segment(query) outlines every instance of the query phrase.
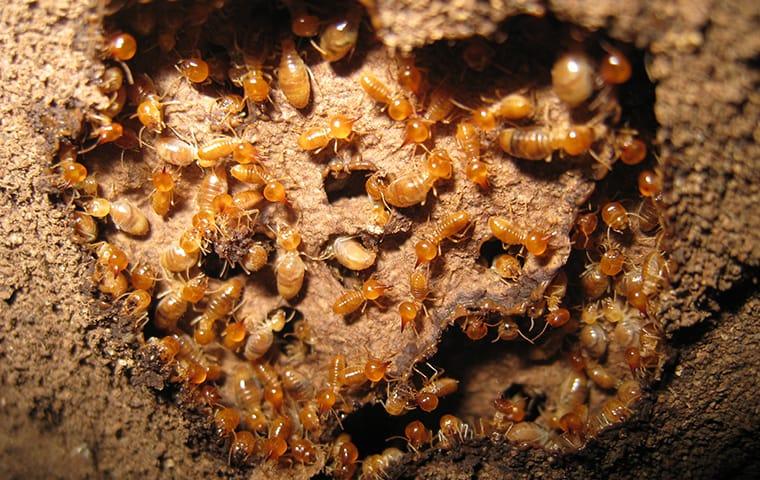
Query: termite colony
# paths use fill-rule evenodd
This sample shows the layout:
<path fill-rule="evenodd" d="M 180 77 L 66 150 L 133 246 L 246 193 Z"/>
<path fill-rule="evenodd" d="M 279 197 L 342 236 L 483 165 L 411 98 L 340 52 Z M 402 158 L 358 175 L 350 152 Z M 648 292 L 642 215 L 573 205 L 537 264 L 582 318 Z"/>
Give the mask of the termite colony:
<path fill-rule="evenodd" d="M 322 471 L 336 478 L 384 478 L 405 455 L 429 448 L 448 449 L 477 435 L 560 452 L 576 451 L 603 429 L 627 419 L 648 380 L 658 375 L 664 359 L 656 302 L 670 275 L 661 210 L 662 176 L 646 143 L 627 122 L 637 117 L 617 101 L 635 70 L 621 48 L 594 35 L 539 18 L 513 18 L 496 37 L 433 45 L 412 54 L 386 52 L 375 39 L 360 7 L 327 8 L 288 1 L 285 6 L 217 0 L 201 2 L 128 2 L 107 20 L 100 89 L 109 101 L 86 114 L 83 137 L 63 140 L 51 175 L 73 210 L 73 238 L 93 252 L 93 289 L 136 334 L 141 367 L 161 374 L 161 388 L 199 417 L 210 444 L 235 468 L 301 469 L 304 476 Z M 394 437 L 386 448 L 360 452 L 343 426 L 364 405 L 381 405 Z M 465 339 L 448 359 L 431 360 L 446 330 Z"/>

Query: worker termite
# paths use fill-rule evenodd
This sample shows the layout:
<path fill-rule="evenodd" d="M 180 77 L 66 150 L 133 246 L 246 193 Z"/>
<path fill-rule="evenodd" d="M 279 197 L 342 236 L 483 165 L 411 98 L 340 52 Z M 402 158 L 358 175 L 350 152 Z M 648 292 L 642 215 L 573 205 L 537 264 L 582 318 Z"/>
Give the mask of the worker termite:
<path fill-rule="evenodd" d="M 305 38 L 317 36 L 320 22 L 319 18 L 313 15 L 309 14 L 305 8 L 298 7 L 291 10 L 291 32 L 296 36 Z"/>
<path fill-rule="evenodd" d="M 356 120 L 342 114 L 337 114 L 330 117 L 326 126 L 320 127 L 312 127 L 304 131 L 298 138 L 298 144 L 301 149 L 305 151 L 316 151 L 317 153 L 327 146 L 330 142 L 334 140 L 334 149 L 337 154 L 338 141 L 345 141 L 350 142 L 354 134 L 353 126 Z"/>
<path fill-rule="evenodd" d="M 411 386 L 405 383 L 399 383 L 391 387 L 390 382 L 387 386 L 386 398 L 383 404 L 385 411 L 390 415 L 395 416 L 399 416 L 414 408 L 412 405 L 416 393 Z"/>
<path fill-rule="evenodd" d="M 282 371 L 282 386 L 286 393 L 293 399 L 299 401 L 304 401 L 313 396 L 313 384 L 307 377 L 307 376 L 298 370 L 291 368 L 289 368 Z"/>
<path fill-rule="evenodd" d="M 379 454 L 368 455 L 362 462 L 362 478 L 369 480 L 382 480 L 387 478 L 388 472 L 392 465 L 400 463 L 404 457 L 404 453 L 400 450 L 393 447 L 389 447 Z M 423 438 L 422 432 L 417 430 L 417 424 L 407 432 L 416 440 Z"/>
<path fill-rule="evenodd" d="M 309 69 L 296 51 L 294 42 L 291 37 L 285 37 L 281 42 L 282 50 L 281 59 L 278 74 L 280 87 L 288 102 L 294 107 L 298 109 L 305 108 L 309 103 L 311 92 Z"/>
<path fill-rule="evenodd" d="M 352 290 L 345 292 L 334 301 L 333 308 L 333 312 L 338 315 L 348 315 L 361 308 L 363 312 L 365 305 L 370 301 L 374 302 L 386 293 L 389 287 L 385 285 L 373 278 L 370 278 L 364 282 L 360 290 Z"/>
<path fill-rule="evenodd" d="M 137 43 L 134 37 L 128 33 L 121 32 L 114 34 L 108 39 L 106 47 L 108 54 L 114 59 L 122 61 L 127 61 L 133 58 L 137 52 Z"/>
<path fill-rule="evenodd" d="M 218 290 L 210 298 L 201 316 L 193 320 L 193 324 L 204 322 L 214 322 L 230 314 L 241 296 L 245 286 L 245 282 L 241 278 L 233 277 L 222 284 Z"/>
<path fill-rule="evenodd" d="M 262 165 L 254 163 L 248 164 L 240 164 L 233 166 L 230 170 L 231 175 L 242 182 L 264 186 L 263 191 L 264 198 L 269 201 L 275 203 L 283 203 L 287 201 L 287 195 L 285 187 L 280 181 L 273 177 L 269 171 Z"/>
<path fill-rule="evenodd" d="M 615 388 L 620 381 L 612 375 L 604 366 L 594 361 L 587 361 L 585 372 L 591 381 L 599 387 L 603 389 L 610 389 Z"/>
<path fill-rule="evenodd" d="M 397 94 L 392 94 L 390 88 L 370 71 L 363 71 L 360 77 L 359 83 L 368 95 L 375 101 L 384 105 L 383 109 L 387 108 L 389 116 L 394 120 L 399 121 L 406 120 L 413 112 L 413 107 L 410 101 L 404 97 Z"/>
<path fill-rule="evenodd" d="M 148 234 L 150 230 L 150 224 L 146 216 L 133 204 L 127 200 L 119 200 L 111 203 L 110 214 L 114 224 L 117 228 L 131 235 L 139 236 L 143 236 Z"/>
<path fill-rule="evenodd" d="M 496 126 L 498 119 L 504 119 L 513 121 L 526 119 L 533 116 L 536 108 L 535 102 L 531 97 L 518 93 L 514 93 L 505 96 L 497 100 L 492 100 L 491 104 L 485 107 L 481 107 L 474 110 L 458 103 L 456 105 L 464 109 L 472 112 L 472 122 L 481 129 L 487 132 L 493 130 Z"/>
<path fill-rule="evenodd" d="M 357 467 L 359 452 L 355 444 L 351 441 L 351 437 L 346 433 L 341 433 L 335 441 L 330 451 L 330 455 L 335 461 L 335 466 L 333 469 L 333 476 L 338 479 L 343 480 L 349 480 L 353 477 Z"/>
<path fill-rule="evenodd" d="M 97 239 L 98 233 L 97 223 L 94 221 L 92 216 L 80 211 L 74 211 L 72 222 L 73 226 L 74 240 L 79 243 L 92 243 Z"/>
<path fill-rule="evenodd" d="M 460 148 L 464 154 L 466 165 L 466 174 L 469 180 L 483 188 L 488 188 L 487 172 L 488 168 L 486 164 L 480 160 L 480 140 L 479 133 L 473 124 L 464 120 L 457 125 L 456 138 Z"/>
<path fill-rule="evenodd" d="M 581 285 L 588 300 L 595 300 L 601 297 L 607 290 L 610 284 L 609 278 L 603 273 L 601 271 L 598 263 L 591 263 L 581 275 Z"/>
<path fill-rule="evenodd" d="M 319 39 L 319 45 L 312 41 L 312 45 L 317 49 L 324 59 L 330 62 L 335 62 L 343 58 L 354 49 L 358 38 L 359 25 L 361 18 L 361 12 L 357 9 L 350 9 L 345 15 L 327 25 L 322 32 Z"/>
<path fill-rule="evenodd" d="M 448 377 L 441 377 L 437 374 L 425 381 L 422 387 L 415 396 L 415 400 L 420 409 L 427 412 L 431 412 L 437 408 L 440 398 L 455 393 L 458 389 L 458 380 Z"/>
<path fill-rule="evenodd" d="M 577 107 L 588 99 L 592 94 L 594 90 L 594 69 L 590 61 L 585 55 L 577 53 L 569 53 L 562 56 L 555 62 L 551 72 L 552 78 L 552 86 L 554 91 L 560 99 L 572 107 Z"/>
<path fill-rule="evenodd" d="M 334 256 L 339 263 L 350 270 L 359 271 L 364 270 L 374 265 L 377 254 L 373 251 L 365 247 L 354 237 L 342 236 L 336 238 L 330 246 L 327 253 L 330 256 Z"/>
<path fill-rule="evenodd" d="M 175 184 L 174 179 L 170 173 L 164 170 L 153 173 L 151 180 L 155 189 L 151 196 L 151 206 L 154 212 L 161 216 L 166 216 L 173 204 L 173 195 Z"/>
<path fill-rule="evenodd" d="M 599 322 L 593 324 L 585 325 L 581 330 L 579 336 L 580 343 L 585 351 L 593 358 L 599 358 L 606 352 L 608 342 L 607 333 Z"/>
<path fill-rule="evenodd" d="M 629 224 L 628 217 L 628 212 L 620 202 L 614 201 L 612 202 L 608 202 L 603 205 L 601 212 L 602 219 L 609 228 L 616 231 L 622 231 L 628 228 Z"/>
<path fill-rule="evenodd" d="M 217 436 L 222 437 L 231 436 L 240 423 L 240 414 L 236 409 L 230 408 L 221 408 L 214 416 Z"/>
<path fill-rule="evenodd" d="M 432 441 L 432 433 L 418 420 L 414 420 L 406 425 L 404 429 L 404 435 L 410 447 L 414 452 L 418 452 L 422 447 Z"/>
<path fill-rule="evenodd" d="M 524 230 L 516 226 L 504 217 L 494 216 L 489 218 L 489 227 L 493 235 L 504 243 L 510 245 L 523 245 L 529 253 L 538 256 L 544 255 L 548 248 L 548 241 L 551 237 L 537 230 Z"/>
<path fill-rule="evenodd" d="M 291 441 L 290 448 L 292 457 L 297 462 L 306 465 L 311 465 L 317 461 L 317 450 L 309 440 L 305 439 L 296 439 Z"/>
<path fill-rule="evenodd" d="M 240 265 L 248 274 L 261 270 L 267 263 L 270 249 L 266 247 L 260 242 L 257 242 L 250 245 L 245 252 L 241 261 L 240 260 Z"/>
<path fill-rule="evenodd" d="M 452 101 L 452 96 L 450 88 L 446 84 L 442 84 L 431 92 L 427 108 L 423 115 L 422 119 L 429 124 L 432 124 L 444 121 L 448 118 L 454 108 L 454 104 Z"/>
<path fill-rule="evenodd" d="M 135 325 L 140 329 L 148 320 L 147 311 L 151 303 L 152 298 L 149 292 L 145 290 L 138 289 L 128 293 L 122 306 L 122 313 L 135 321 Z"/>
<path fill-rule="evenodd" d="M 444 150 L 436 149 L 428 155 L 424 166 L 419 169 L 413 169 L 395 178 L 387 186 L 380 186 L 381 197 L 387 204 L 401 208 L 409 207 L 418 204 L 425 204 L 428 193 L 439 180 L 451 178 L 452 170 L 452 163 L 448 154 Z"/>
<path fill-rule="evenodd" d="M 264 385 L 264 400 L 274 409 L 279 411 L 282 408 L 284 400 L 284 393 L 281 381 L 277 372 L 271 364 L 259 361 L 253 362 L 254 373 L 259 381 Z"/>
<path fill-rule="evenodd" d="M 192 57 L 180 60 L 176 65 L 177 69 L 182 76 L 190 82 L 194 84 L 201 84 L 208 81 L 210 71 L 208 63 L 199 57 Z"/>
<path fill-rule="evenodd" d="M 267 459 L 276 462 L 287 451 L 288 445 L 287 440 L 291 435 L 293 427 L 291 419 L 287 416 L 282 416 L 275 417 L 270 426 L 268 436 L 264 442 L 264 452 Z"/>
<path fill-rule="evenodd" d="M 245 346 L 244 355 L 248 360 L 256 360 L 262 357 L 267 352 L 274 342 L 274 333 L 279 332 L 284 328 L 286 323 L 289 319 L 286 316 L 284 311 L 280 309 L 262 321 L 251 325 L 252 322 L 246 322 L 246 327 L 249 333 Z"/>
<path fill-rule="evenodd" d="M 469 425 L 456 416 L 449 414 L 444 414 L 439 420 L 439 431 L 437 437 L 439 446 L 443 448 L 451 448 L 461 443 L 468 438 L 469 430 Z"/>
<path fill-rule="evenodd" d="M 572 156 L 578 156 L 588 151 L 595 140 L 595 134 L 592 127 L 584 125 L 576 125 L 565 129 L 555 129 L 543 127 L 509 128 L 502 130 L 499 136 L 499 144 L 505 153 L 518 158 L 528 160 L 550 160 L 554 151 L 561 149 L 565 153 Z"/>
<path fill-rule="evenodd" d="M 275 266 L 275 270 L 278 293 L 286 300 L 294 298 L 300 291 L 303 284 L 304 276 L 306 269 L 305 265 L 298 252 L 298 248 L 301 242 L 301 236 L 297 229 L 289 226 L 279 227 L 277 234 L 277 243 L 280 248 Z"/>
<path fill-rule="evenodd" d="M 440 254 L 442 241 L 447 240 L 457 242 L 462 238 L 472 224 L 470 216 L 467 211 L 459 211 L 449 214 L 436 223 L 430 232 L 421 240 L 415 244 L 415 251 L 418 264 L 430 262 Z"/>
<path fill-rule="evenodd" d="M 420 68 L 416 67 L 414 56 L 400 56 L 396 58 L 397 65 L 396 76 L 399 84 L 405 89 L 419 96 L 424 82 L 424 76 Z"/>
<path fill-rule="evenodd" d="M 162 161 L 178 167 L 184 167 L 193 163 L 197 157 L 197 148 L 190 144 L 176 137 L 160 137 L 155 140 L 154 145 L 157 157 Z"/>
<path fill-rule="evenodd" d="M 520 422 L 513 425 L 507 432 L 507 437 L 511 442 L 522 445 L 527 445 L 537 447 L 544 447 L 548 444 L 550 439 L 549 432 L 542 426 L 534 422 Z"/>
<path fill-rule="evenodd" d="M 253 454 L 257 446 L 257 441 L 255 436 L 250 432 L 246 430 L 243 430 L 236 433 L 230 446 L 229 459 L 230 464 L 235 465 L 244 465 Z"/>
<path fill-rule="evenodd" d="M 607 53 L 604 57 L 599 68 L 599 74 L 604 82 L 611 85 L 616 85 L 624 83 L 630 79 L 632 72 L 632 68 L 630 62 L 622 52 L 611 47 L 605 47 Z"/>
<path fill-rule="evenodd" d="M 401 329 L 402 331 L 417 318 L 420 308 L 424 311 L 427 317 L 427 309 L 424 302 L 430 297 L 430 288 L 429 284 L 430 276 L 429 264 L 420 268 L 416 268 L 410 273 L 409 288 L 411 296 L 411 301 L 406 301 L 399 304 L 399 311 L 401 318 Z"/>

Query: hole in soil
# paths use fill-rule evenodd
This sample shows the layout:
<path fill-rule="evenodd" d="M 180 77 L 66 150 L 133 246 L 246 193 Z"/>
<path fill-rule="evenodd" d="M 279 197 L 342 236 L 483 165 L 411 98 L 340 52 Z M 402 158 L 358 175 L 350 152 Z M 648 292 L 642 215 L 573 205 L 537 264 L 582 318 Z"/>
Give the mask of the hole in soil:
<path fill-rule="evenodd" d="M 329 203 L 334 203 L 339 200 L 345 198 L 353 198 L 366 196 L 365 184 L 366 180 L 369 175 L 368 171 L 357 171 L 347 174 L 344 173 L 338 177 L 329 174 L 324 180 L 324 187 Z"/>

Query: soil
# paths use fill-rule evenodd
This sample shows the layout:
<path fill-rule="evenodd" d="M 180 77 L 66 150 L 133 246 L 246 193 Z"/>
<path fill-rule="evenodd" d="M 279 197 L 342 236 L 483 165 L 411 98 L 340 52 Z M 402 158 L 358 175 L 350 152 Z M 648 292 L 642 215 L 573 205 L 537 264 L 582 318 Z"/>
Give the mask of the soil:
<path fill-rule="evenodd" d="M 400 467 L 397 473 L 407 478 L 603 477 L 756 477 L 760 405 L 753 397 L 757 387 L 760 300 L 757 294 L 760 218 L 752 209 L 758 203 L 759 75 L 758 4 L 748 0 L 732 2 L 550 2 L 538 6 L 524 2 L 462 2 L 459 10 L 477 14 L 453 17 L 443 6 L 449 2 L 405 2 L 415 8 L 391 8 L 377 1 L 373 21 L 386 44 L 403 49 L 441 38 L 464 38 L 474 33 L 489 34 L 507 15 L 542 8 L 562 20 L 592 29 L 605 28 L 612 37 L 646 50 L 647 73 L 656 85 L 656 138 L 665 175 L 672 255 L 675 264 L 673 284 L 660 307 L 674 355 L 659 383 L 654 386 L 631 422 L 607 432 L 579 454 L 559 458 L 479 439 L 447 453 L 429 453 Z M 96 90 L 102 11 L 84 2 L 51 1 L 32 3 L 14 0 L 6 4 L 1 15 L 0 43 L 6 53 L 0 66 L 2 134 L 0 153 L 5 169 L 0 186 L 0 306 L 3 321 L 0 332 L 0 474 L 5 478 L 100 478 L 237 476 L 218 455 L 199 446 L 196 421 L 144 386 L 145 380 L 136 378 L 132 349 L 113 332 L 113 323 L 96 307 L 84 281 L 88 257 L 70 240 L 66 207 L 51 200 L 47 172 L 61 135 L 76 133 L 84 109 L 103 100 Z"/>

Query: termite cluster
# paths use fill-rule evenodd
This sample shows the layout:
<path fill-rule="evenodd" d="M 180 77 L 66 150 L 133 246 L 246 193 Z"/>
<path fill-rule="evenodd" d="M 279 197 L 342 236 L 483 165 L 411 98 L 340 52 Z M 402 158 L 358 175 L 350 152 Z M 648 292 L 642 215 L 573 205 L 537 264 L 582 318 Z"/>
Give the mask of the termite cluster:
<path fill-rule="evenodd" d="M 601 430 L 628 418 L 646 380 L 657 376 L 665 358 L 656 304 L 672 270 L 664 249 L 667 240 L 661 214 L 662 175 L 642 138 L 626 122 L 616 94 L 634 72 L 624 51 L 586 32 L 567 33 L 567 47 L 553 52 L 542 72 L 501 64 L 503 44 L 483 38 L 434 47 L 455 54 L 442 65 L 411 54 L 387 54 L 386 70 L 355 64 L 360 33 L 371 31 L 358 5 L 344 5 L 339 13 L 302 2 L 258 6 L 216 0 L 195 2 L 124 2 L 108 22 L 101 56 L 105 66 L 97 85 L 108 101 L 86 114 L 83 137 L 63 140 L 51 178 L 72 206 L 73 239 L 87 246 L 94 259 L 90 279 L 95 289 L 135 331 L 145 366 L 158 372 L 178 402 L 202 414 L 210 440 L 234 467 L 321 470 L 337 478 L 382 478 L 407 455 L 429 447 L 448 449 L 479 435 L 557 451 L 577 450 Z M 528 362 L 550 362 L 563 381 L 544 387 L 502 379 L 500 389 L 472 411 L 444 410 L 469 393 L 455 369 L 427 364 L 444 329 L 460 329 L 467 342 L 493 341 L 501 350 L 525 354 Z M 530 221 L 512 208 L 483 207 L 506 189 L 502 164 L 540 174 L 544 170 L 577 169 L 592 186 L 573 207 L 573 225 Z M 313 229 L 300 203 L 307 181 L 283 167 L 291 156 L 311 162 L 336 189 L 359 187 L 365 227 L 312 239 Z M 404 419 L 386 450 L 362 452 L 341 426 L 349 414 L 370 403 L 380 404 L 390 419 Z M 453 258 L 465 258 L 491 288 L 523 292 L 517 301 L 501 302 L 488 292 L 472 302 L 444 290 L 446 265 Z M 320 79 L 311 69 L 355 67 L 347 79 L 362 110 L 330 111 L 319 117 Z M 371 324 L 392 318 L 381 327 L 409 340 L 380 350 L 322 328 Z M 387 160 L 362 158 L 370 137 L 384 137 L 384 130 L 364 131 L 369 116 L 388 122 L 387 132 L 399 140 Z M 494 78 L 531 78 L 530 82 L 492 88 L 475 79 L 482 71 Z M 315 272 L 330 272 L 332 284 L 310 285 Z M 199 112 L 187 95 L 202 97 L 208 110 Z M 256 138 L 259 130 L 275 138 L 280 127 L 282 137 L 268 143 Z M 408 347 L 419 341 L 433 342 L 409 355 Z M 188 126 L 187 118 L 202 118 L 204 128 Z M 298 118 L 298 132 L 284 128 L 291 118 Z M 478 202 L 451 201 L 466 195 Z"/>

